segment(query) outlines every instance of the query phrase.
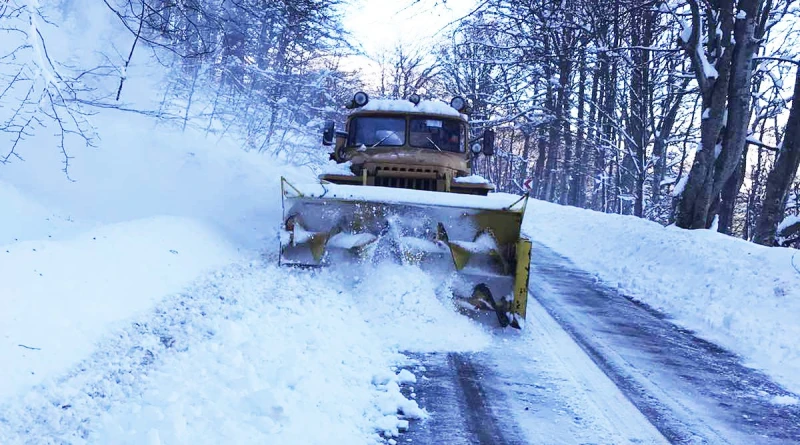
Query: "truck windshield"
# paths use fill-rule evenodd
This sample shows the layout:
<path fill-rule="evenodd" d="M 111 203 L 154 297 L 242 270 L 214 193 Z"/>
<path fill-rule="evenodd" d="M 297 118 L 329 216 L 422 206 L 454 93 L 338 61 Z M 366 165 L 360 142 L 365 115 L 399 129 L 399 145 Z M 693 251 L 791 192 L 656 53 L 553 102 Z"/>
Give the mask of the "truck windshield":
<path fill-rule="evenodd" d="M 352 119 L 350 122 L 348 146 L 359 146 L 363 145 L 367 147 L 380 146 L 401 146 L 405 144 L 405 130 L 406 120 L 402 117 L 358 117 Z"/>
<path fill-rule="evenodd" d="M 411 146 L 416 147 L 436 149 L 443 151 L 454 152 L 463 152 L 464 149 L 462 125 L 459 121 L 433 118 L 415 118 L 410 120 L 410 132 L 409 137 Z"/>

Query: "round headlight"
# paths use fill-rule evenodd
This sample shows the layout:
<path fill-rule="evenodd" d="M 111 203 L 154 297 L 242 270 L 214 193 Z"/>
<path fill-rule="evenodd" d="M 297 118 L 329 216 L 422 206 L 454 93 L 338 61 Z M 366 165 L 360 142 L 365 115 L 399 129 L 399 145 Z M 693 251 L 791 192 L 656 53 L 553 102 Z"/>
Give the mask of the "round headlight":
<path fill-rule="evenodd" d="M 480 143 L 476 142 L 472 144 L 470 148 L 472 152 L 472 153 L 476 155 L 481 153 L 482 149 L 482 147 Z"/>
<path fill-rule="evenodd" d="M 466 107 L 466 103 L 465 99 L 459 96 L 455 96 L 452 100 L 451 99 L 450 106 L 460 112 L 464 110 Z"/>
<path fill-rule="evenodd" d="M 411 94 L 408 99 L 409 101 L 415 105 L 417 105 L 420 103 L 421 99 L 421 97 L 417 94 Z"/>
<path fill-rule="evenodd" d="M 363 92 L 358 92 L 354 95 L 353 100 L 353 101 L 357 107 L 362 107 L 368 103 L 369 99 L 367 93 Z"/>

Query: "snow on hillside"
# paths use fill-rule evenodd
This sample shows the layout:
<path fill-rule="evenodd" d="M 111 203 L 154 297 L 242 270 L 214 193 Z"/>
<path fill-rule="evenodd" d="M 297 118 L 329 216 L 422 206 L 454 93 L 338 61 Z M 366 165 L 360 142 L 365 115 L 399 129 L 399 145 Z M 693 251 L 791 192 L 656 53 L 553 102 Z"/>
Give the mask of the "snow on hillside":
<path fill-rule="evenodd" d="M 343 443 L 373 443 L 396 435 L 410 420 L 427 414 L 398 390 L 410 377 L 394 375 L 407 362 L 402 350 L 471 350 L 487 346 L 490 337 L 479 325 L 455 312 L 447 298 L 437 294 L 435 280 L 419 269 L 388 265 L 360 270 L 302 271 L 277 268 L 277 231 L 281 221 L 280 176 L 300 183 L 314 177 L 311 168 L 290 166 L 270 156 L 243 151 L 235 134 L 220 135 L 191 124 L 183 131 L 179 125 L 134 113 L 103 109 L 90 118 L 97 131 L 96 148 L 71 144 L 69 178 L 60 171 L 62 158 L 49 131 L 39 132 L 17 148 L 25 160 L 0 166 L 0 351 L 0 443 L 329 443 L 332 436 Z M 122 96 L 141 108 L 153 107 L 158 79 L 140 56 L 128 72 Z M 93 3 L 81 21 L 96 35 L 108 32 Z M 90 37 L 68 40 L 76 52 L 93 53 L 80 44 L 97 40 Z M 54 43 L 53 51 L 68 51 Z"/>
<path fill-rule="evenodd" d="M 18 242 L 2 246 L 0 252 L 0 276 L 4 289 L 0 295 L 0 339 L 0 357 L 16 366 L 4 366 L 0 371 L 0 399 L 33 385 L 72 364 L 78 358 L 90 353 L 97 338 L 106 333 L 108 326 L 152 305 L 155 300 L 187 285 L 203 270 L 209 270 L 231 261 L 236 252 L 224 239 L 198 222 L 175 217 L 154 217 L 147 219 L 101 226 L 73 238 L 61 241 L 43 240 Z"/>
<path fill-rule="evenodd" d="M 800 257 L 797 250 L 763 247 L 708 230 L 688 231 L 661 225 L 634 217 L 607 214 L 531 200 L 523 228 L 531 237 L 570 259 L 578 267 L 594 274 L 603 281 L 620 289 L 632 297 L 666 313 L 682 325 L 744 357 L 750 365 L 765 370 L 793 392 L 800 392 L 800 350 L 797 346 L 800 330 Z"/>

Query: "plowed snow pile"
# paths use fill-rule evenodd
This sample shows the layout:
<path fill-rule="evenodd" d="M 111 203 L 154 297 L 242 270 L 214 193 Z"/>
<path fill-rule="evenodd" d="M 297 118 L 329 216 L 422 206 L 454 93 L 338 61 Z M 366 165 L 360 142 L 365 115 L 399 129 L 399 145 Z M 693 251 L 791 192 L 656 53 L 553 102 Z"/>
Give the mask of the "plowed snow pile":
<path fill-rule="evenodd" d="M 661 225 L 634 217 L 613 215 L 533 201 L 529 204 L 524 229 L 533 238 L 572 260 L 578 267 L 595 274 L 606 283 L 619 288 L 632 297 L 664 312 L 686 327 L 746 358 L 751 365 L 765 370 L 792 391 L 800 393 L 800 322 L 800 254 L 796 250 L 764 247 L 707 230 L 688 231 Z"/>

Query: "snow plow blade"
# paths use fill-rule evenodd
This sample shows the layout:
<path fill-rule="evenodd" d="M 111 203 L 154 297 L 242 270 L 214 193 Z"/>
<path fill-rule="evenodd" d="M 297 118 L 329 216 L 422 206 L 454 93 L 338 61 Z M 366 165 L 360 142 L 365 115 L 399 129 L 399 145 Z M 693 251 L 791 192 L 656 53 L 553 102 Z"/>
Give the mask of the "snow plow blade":
<path fill-rule="evenodd" d="M 521 236 L 521 225 L 528 197 L 505 194 L 482 196 L 404 189 L 321 183 L 305 184 L 292 184 L 282 178 L 283 229 L 281 233 L 280 264 L 313 267 L 358 261 L 369 262 L 389 259 L 419 265 L 427 271 L 449 275 L 455 273 L 453 291 L 463 306 L 493 310 L 502 326 L 523 327 L 526 311 L 531 248 L 531 241 Z"/>

